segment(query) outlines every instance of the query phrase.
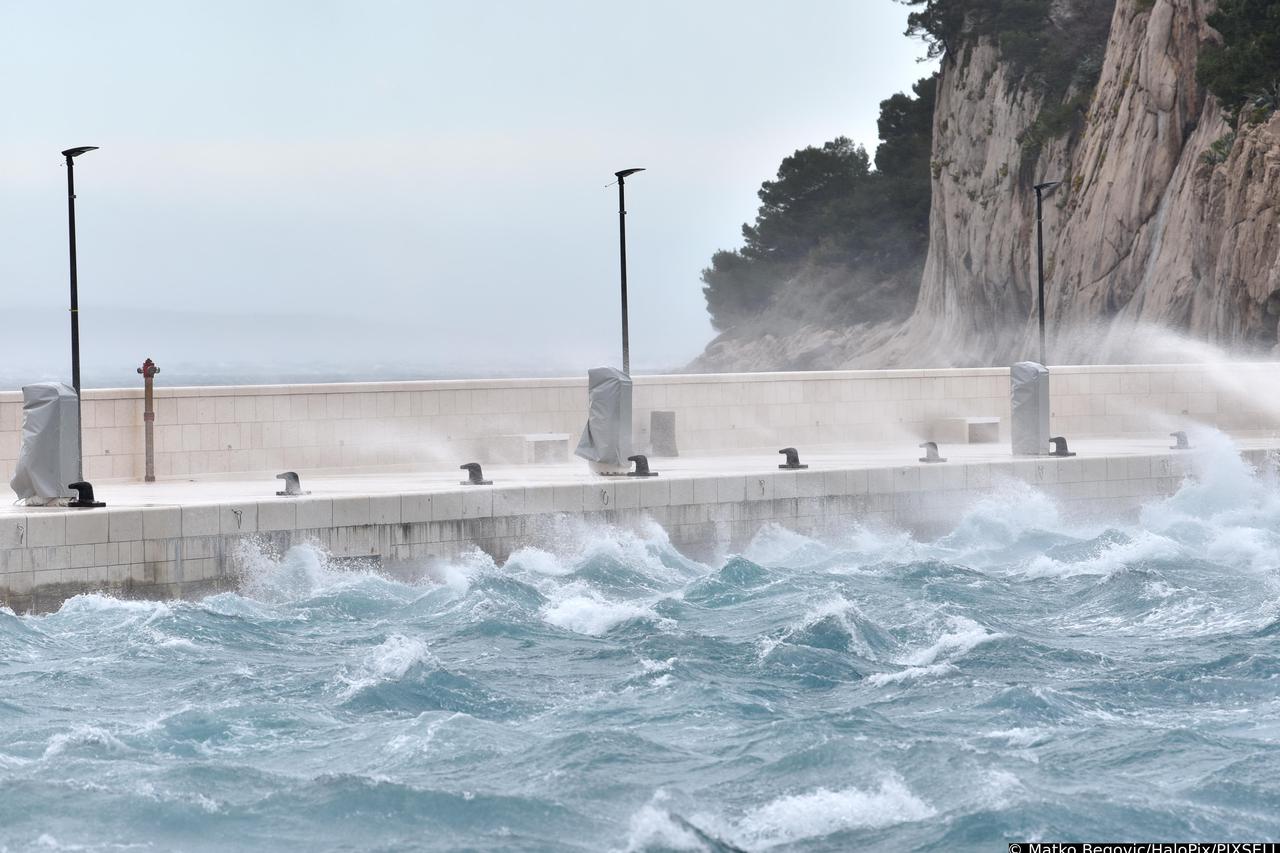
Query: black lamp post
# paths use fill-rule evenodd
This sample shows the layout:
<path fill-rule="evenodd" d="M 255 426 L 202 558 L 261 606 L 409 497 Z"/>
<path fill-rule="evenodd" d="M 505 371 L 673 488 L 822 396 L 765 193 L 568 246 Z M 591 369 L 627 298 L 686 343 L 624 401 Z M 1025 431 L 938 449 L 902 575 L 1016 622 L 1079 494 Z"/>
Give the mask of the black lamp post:
<path fill-rule="evenodd" d="M 82 146 L 61 151 L 66 160 L 68 200 L 70 282 L 71 351 L 72 361 L 72 382 L 77 399 L 77 483 L 70 485 L 78 490 L 80 497 L 71 501 L 69 505 L 75 507 L 98 507 L 106 505 L 93 499 L 92 487 L 84 482 L 81 417 L 82 413 L 79 347 L 78 294 L 75 218 L 74 159 L 88 151 L 97 150 L 97 146 Z"/>
<path fill-rule="evenodd" d="M 1036 199 L 1037 256 L 1038 268 L 1038 309 L 1040 360 L 1041 365 L 1047 366 L 1044 263 L 1043 254 L 1043 230 L 1042 219 L 1044 194 L 1061 184 L 1061 181 L 1051 181 L 1035 185 Z"/>
<path fill-rule="evenodd" d="M 628 310 L 627 273 L 625 224 L 625 197 L 624 184 L 625 178 L 640 171 L 644 171 L 644 168 L 632 168 L 619 171 L 615 173 L 619 190 L 620 263 L 621 267 L 621 304 L 623 372 L 629 375 L 629 333 Z"/>

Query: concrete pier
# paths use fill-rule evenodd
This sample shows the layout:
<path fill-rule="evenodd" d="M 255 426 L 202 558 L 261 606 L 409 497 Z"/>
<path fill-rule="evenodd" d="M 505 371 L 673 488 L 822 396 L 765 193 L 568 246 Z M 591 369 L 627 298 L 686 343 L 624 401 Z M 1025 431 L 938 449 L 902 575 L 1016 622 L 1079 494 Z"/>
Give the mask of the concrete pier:
<path fill-rule="evenodd" d="M 1168 438 L 1085 439 L 1071 445 L 1077 457 L 1014 458 L 1004 443 L 944 446 L 945 464 L 921 464 L 918 449 L 906 443 L 876 445 L 853 451 L 827 450 L 804 455 L 808 470 L 780 471 L 774 450 L 727 456 L 652 460 L 658 478 L 595 477 L 581 463 L 485 467 L 494 486 L 460 486 L 461 471 L 388 472 L 342 476 L 303 476 L 304 497 L 277 497 L 281 481 L 265 476 L 116 483 L 98 489 L 108 508 L 85 510 L 8 506 L 0 510 L 0 599 L 16 611 L 56 609 L 69 595 L 96 590 L 132 597 L 192 597 L 237 586 L 246 545 L 278 550 L 311 541 L 338 558 L 360 559 L 390 571 L 450 559 L 477 548 L 500 560 L 525 545 L 552 545 L 566 520 L 626 527 L 659 523 L 677 546 L 699 555 L 739 548 L 766 523 L 775 522 L 804 533 L 837 530 L 854 522 L 930 532 L 949 528 L 978 500 L 1022 481 L 1056 498 L 1066 513 L 1116 520 L 1157 496 L 1172 494 L 1197 465 L 1195 451 L 1170 451 Z M 1251 463 L 1262 465 L 1280 441 L 1267 435 L 1239 436 L 1236 443 Z"/>

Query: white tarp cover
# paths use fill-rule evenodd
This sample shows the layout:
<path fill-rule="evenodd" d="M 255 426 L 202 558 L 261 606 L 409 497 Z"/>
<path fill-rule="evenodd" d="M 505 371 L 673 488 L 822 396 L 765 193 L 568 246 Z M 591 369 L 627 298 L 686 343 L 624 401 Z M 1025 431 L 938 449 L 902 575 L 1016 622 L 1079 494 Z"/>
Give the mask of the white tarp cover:
<path fill-rule="evenodd" d="M 21 445 L 11 486 L 20 499 L 54 499 L 75 495 L 68 485 L 78 479 L 78 414 L 75 390 L 62 383 L 39 383 L 23 387 L 23 420 Z"/>
<path fill-rule="evenodd" d="M 1043 455 L 1049 453 L 1050 420 L 1049 370 L 1036 362 L 1021 362 L 1011 366 L 1011 421 L 1010 428 L 1012 451 L 1015 455 Z"/>
<path fill-rule="evenodd" d="M 628 466 L 627 458 L 632 454 L 632 380 L 626 373 L 614 368 L 601 367 L 589 369 L 589 406 L 588 421 L 576 451 L 577 455 L 590 461 L 607 465 Z"/>

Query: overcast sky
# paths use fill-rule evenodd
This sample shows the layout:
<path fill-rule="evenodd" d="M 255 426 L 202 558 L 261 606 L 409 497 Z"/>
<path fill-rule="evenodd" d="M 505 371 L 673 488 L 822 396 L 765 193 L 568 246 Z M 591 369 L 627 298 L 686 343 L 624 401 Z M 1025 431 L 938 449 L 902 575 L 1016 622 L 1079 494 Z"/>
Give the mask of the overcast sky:
<path fill-rule="evenodd" d="M 758 186 L 792 150 L 845 134 L 874 149 L 878 102 L 927 73 L 920 45 L 904 37 L 906 9 L 891 0 L 608 2 L 438 2 L 271 0 L 68 2 L 0 0 L 0 230 L 0 290 L 8 319 L 0 336 L 0 377 L 10 382 L 67 375 L 65 171 L 58 151 L 76 145 L 101 146 L 76 162 L 85 379 L 117 382 L 147 355 L 176 372 L 216 374 L 226 364 L 271 376 L 285 365 L 344 365 L 361 372 L 572 372 L 619 360 L 616 188 L 605 188 L 618 168 L 648 167 L 627 183 L 633 365 L 648 370 L 681 365 L 711 340 L 698 274 L 715 249 L 738 246 L 740 224 L 754 216 Z"/>

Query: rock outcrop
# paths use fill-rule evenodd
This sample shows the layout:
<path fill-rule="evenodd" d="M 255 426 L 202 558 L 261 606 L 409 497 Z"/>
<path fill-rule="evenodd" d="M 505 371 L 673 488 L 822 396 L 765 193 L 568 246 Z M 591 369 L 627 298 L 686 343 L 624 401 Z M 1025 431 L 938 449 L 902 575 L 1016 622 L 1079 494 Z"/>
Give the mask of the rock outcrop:
<path fill-rule="evenodd" d="M 721 336 L 697 363 L 703 369 L 774 369 L 798 366 L 777 360 L 803 351 L 807 367 L 998 364 L 1034 353 L 1036 334 L 1035 183 L 1061 178 L 1063 184 L 1046 197 L 1044 219 L 1050 359 L 1058 363 L 1171 357 L 1134 344 L 1141 330 L 1168 329 L 1215 345 L 1266 352 L 1276 348 L 1280 301 L 1280 111 L 1261 124 L 1229 126 L 1216 102 L 1194 80 L 1199 45 L 1217 36 L 1204 21 L 1213 6 L 1205 0 L 1117 0 L 1103 63 L 1082 130 L 1030 152 L 1021 140 L 1043 107 L 1036 89 L 1013 79 L 992 44 L 979 43 L 943 67 L 934 117 L 934 170 L 929 249 L 916 310 L 906 322 L 894 328 L 824 329 L 812 326 L 766 342 L 758 327 L 746 338 Z"/>

